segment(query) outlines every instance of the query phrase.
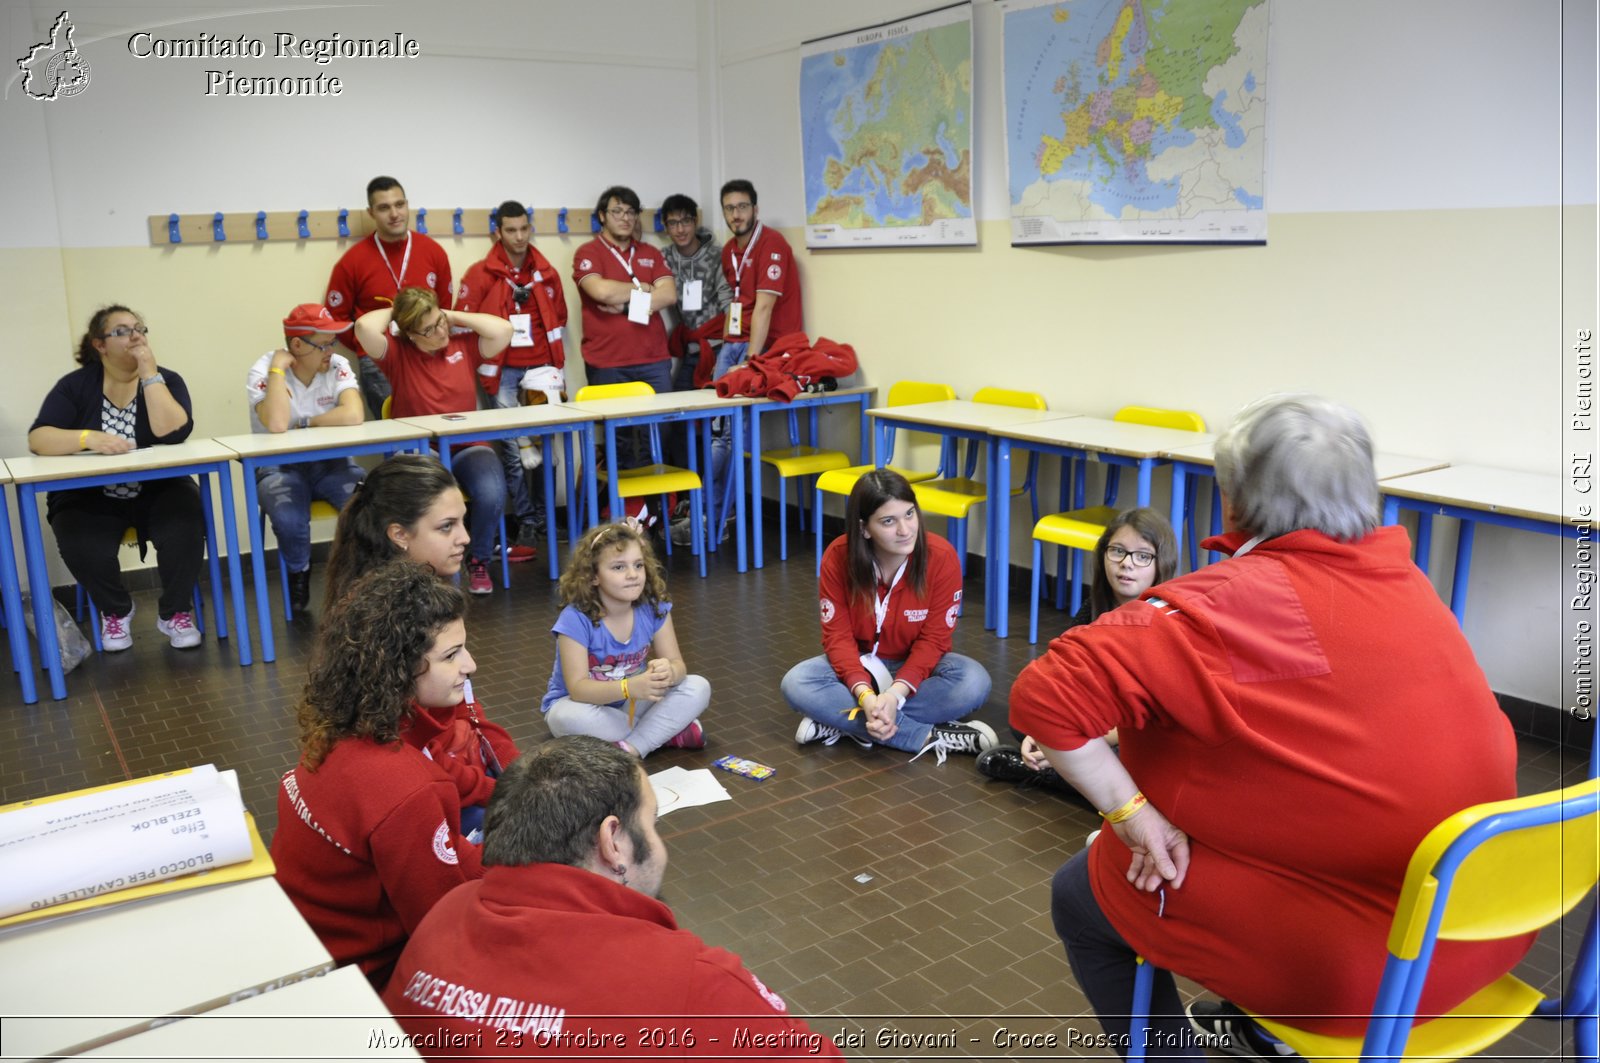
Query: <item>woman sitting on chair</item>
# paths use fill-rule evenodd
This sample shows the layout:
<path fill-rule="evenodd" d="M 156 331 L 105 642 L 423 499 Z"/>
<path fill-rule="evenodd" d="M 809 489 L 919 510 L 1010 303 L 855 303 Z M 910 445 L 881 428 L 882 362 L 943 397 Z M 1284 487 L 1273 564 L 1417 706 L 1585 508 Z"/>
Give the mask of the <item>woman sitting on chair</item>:
<path fill-rule="evenodd" d="M 1359 1035 L 1376 997 L 1390 924 L 1412 850 L 1433 826 L 1464 807 L 1515 795 L 1516 750 L 1511 729 L 1457 623 L 1412 560 L 1404 528 L 1378 526 L 1378 493 L 1369 434 L 1355 411 L 1313 396 L 1276 396 L 1248 406 L 1217 441 L 1215 470 L 1227 531 L 1202 545 L 1232 557 L 1173 580 L 1095 622 L 1068 630 L 1022 672 L 1010 693 L 1011 724 L 1038 740 L 1052 766 L 1102 812 L 1107 828 L 1054 876 L 1051 913 L 1080 986 L 1115 1045 L 1126 1045 L 1137 956 L 1157 967 L 1148 1045 L 1175 1046 L 1178 1057 L 1201 1058 L 1171 975 L 1184 975 L 1251 1012 L 1322 1034 Z M 1486 942 L 1440 942 L 1419 1009 L 1444 1013 L 1517 964 L 1532 937 Z M 1231 1006 L 1202 1001 L 1191 1006 L 1194 1028 L 1251 1054 L 1275 1055 L 1275 1044 Z M 1102 737 L 1115 727 L 1122 741 L 1115 753 Z"/>
<path fill-rule="evenodd" d="M 824 654 L 799 663 L 783 678 L 781 692 L 792 708 L 805 716 L 795 734 L 799 745 L 821 740 L 832 746 L 843 735 L 865 748 L 877 743 L 918 755 L 932 749 L 941 763 L 949 752 L 977 754 L 996 745 L 995 732 L 981 721 L 956 722 L 980 708 L 990 691 L 991 679 L 979 662 L 950 650 L 962 596 L 961 568 L 952 545 L 922 528 L 912 487 L 900 474 L 881 468 L 864 474 L 856 483 L 846 504 L 845 533 L 830 544 L 821 562 L 820 591 Z"/>
<path fill-rule="evenodd" d="M 198 487 L 189 476 L 50 492 L 47 515 L 64 562 L 100 612 L 101 644 L 107 652 L 131 647 L 133 602 L 121 578 L 118 550 L 129 527 L 155 546 L 162 588 L 157 628 L 177 648 L 196 648 L 202 641 L 192 610 L 193 594 L 204 557 L 205 523 Z M 28 435 L 29 450 L 38 455 L 61 455 L 85 452 L 113 455 L 152 445 L 182 443 L 193 429 L 191 400 L 182 378 L 173 370 L 157 365 L 144 320 L 125 306 L 102 307 L 92 318 L 75 354 L 81 368 L 61 378 L 46 397 Z"/>

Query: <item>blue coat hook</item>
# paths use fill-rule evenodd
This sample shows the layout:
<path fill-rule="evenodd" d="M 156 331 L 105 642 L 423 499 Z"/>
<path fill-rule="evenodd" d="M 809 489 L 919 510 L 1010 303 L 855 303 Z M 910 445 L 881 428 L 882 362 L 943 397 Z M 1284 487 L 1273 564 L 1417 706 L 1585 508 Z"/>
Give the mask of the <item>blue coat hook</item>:
<path fill-rule="evenodd" d="M 535 211 L 531 206 L 528 210 L 528 216 L 530 228 L 530 233 L 534 232 L 536 228 L 535 219 Z"/>
<path fill-rule="evenodd" d="M 213 214 L 213 240 L 220 242 L 226 240 L 226 236 L 223 223 L 223 215 L 220 211 Z"/>
<path fill-rule="evenodd" d="M 489 213 L 489 231 L 491 236 L 497 232 L 499 225 L 499 220 L 498 211 L 492 209 Z"/>
<path fill-rule="evenodd" d="M 463 216 L 463 208 L 457 207 L 453 213 L 452 224 L 453 231 L 455 235 L 460 235 L 464 234 Z"/>
<path fill-rule="evenodd" d="M 658 234 L 664 232 L 664 227 L 662 215 L 662 211 L 658 209 L 654 213 L 653 222 L 654 220 L 654 232 Z"/>
<path fill-rule="evenodd" d="M 303 209 L 298 212 L 298 237 L 305 240 L 311 236 L 308 224 L 308 211 Z"/>
<path fill-rule="evenodd" d="M 268 235 L 266 223 L 266 211 L 258 211 L 255 220 L 256 228 L 255 232 L 257 240 L 264 240 L 268 239 Z"/>
<path fill-rule="evenodd" d="M 560 208 L 558 214 L 558 233 L 563 234 L 569 233 L 568 218 L 568 208 Z"/>
<path fill-rule="evenodd" d="M 591 212 L 590 218 L 591 226 L 591 232 L 597 234 L 601 232 L 601 224 L 599 214 L 595 212 Z"/>
<path fill-rule="evenodd" d="M 348 220 L 349 209 L 341 208 L 338 215 L 338 233 L 341 238 L 348 238 L 350 235 Z"/>
<path fill-rule="evenodd" d="M 180 229 L 180 216 L 175 213 L 171 213 L 168 219 L 168 235 L 169 243 L 176 244 L 181 243 L 182 239 Z"/>
<path fill-rule="evenodd" d="M 416 213 L 416 231 L 424 235 L 428 233 L 427 224 L 427 208 L 419 208 Z"/>

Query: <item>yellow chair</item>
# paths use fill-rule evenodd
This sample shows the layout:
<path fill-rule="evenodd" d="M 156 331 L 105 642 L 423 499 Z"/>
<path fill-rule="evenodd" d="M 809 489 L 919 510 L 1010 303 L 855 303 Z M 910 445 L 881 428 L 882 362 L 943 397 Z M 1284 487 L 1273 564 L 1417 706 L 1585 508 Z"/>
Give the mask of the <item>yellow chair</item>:
<path fill-rule="evenodd" d="M 1529 1016 L 1574 1020 L 1574 1044 L 1580 1059 L 1596 1060 L 1596 987 L 1600 974 L 1600 952 L 1593 915 L 1574 961 L 1568 998 L 1551 1000 L 1512 974 L 1503 975 L 1442 1016 L 1419 1022 L 1415 1011 L 1437 940 L 1490 940 L 1518 936 L 1556 923 L 1590 894 L 1600 877 L 1600 780 L 1593 779 L 1565 789 L 1474 806 L 1447 818 L 1420 842 L 1408 866 L 1388 940 L 1388 959 L 1364 1037 L 1330 1037 L 1252 1015 L 1260 1026 L 1308 1061 L 1418 1059 L 1446 1062 L 1471 1056 L 1497 1043 Z M 1153 977 L 1142 964 L 1135 979 L 1141 981 Z"/>
<path fill-rule="evenodd" d="M 819 574 L 823 547 L 823 494 L 829 493 L 848 497 L 861 476 L 876 469 L 873 464 L 834 469 L 821 473 L 816 482 L 814 503 L 817 568 Z M 957 397 L 953 388 L 943 384 L 902 380 L 891 387 L 887 401 L 889 407 L 952 400 Z M 953 474 L 954 470 L 948 468 L 954 450 L 949 439 L 942 440 L 940 467 L 932 471 L 918 471 L 892 465 L 895 433 L 892 429 L 889 436 L 889 454 L 884 456 L 885 467 L 899 474 L 912 483 L 932 479 L 946 472 Z"/>
<path fill-rule="evenodd" d="M 706 577 L 706 559 L 710 543 L 701 541 L 705 532 L 703 514 L 705 502 L 702 477 L 695 471 L 663 463 L 659 424 L 650 424 L 648 431 L 652 464 L 618 471 L 616 488 L 619 496 L 624 499 L 654 494 L 658 496 L 658 512 L 664 528 L 667 554 L 672 552 L 670 514 L 665 498 L 670 493 L 687 492 L 690 499 L 690 520 L 693 531 L 692 550 L 697 557 L 700 576 Z M 575 401 L 644 396 L 657 393 L 651 385 L 641 380 L 607 384 L 587 385 L 578 391 Z M 606 483 L 607 475 L 603 468 L 596 471 L 597 484 Z M 620 519 L 620 514 L 612 514 L 613 519 Z"/>
<path fill-rule="evenodd" d="M 850 457 L 842 451 L 821 449 L 800 443 L 799 411 L 792 408 L 787 411 L 789 446 L 779 450 L 762 450 L 761 463 L 771 466 L 779 478 L 780 490 L 779 524 L 780 536 L 780 560 L 787 560 L 787 479 L 792 478 L 819 475 L 830 471 L 844 469 L 850 465 Z M 802 531 L 806 529 L 807 511 L 807 494 L 803 487 L 797 487 L 796 502 Z M 816 408 L 811 406 L 813 442 L 816 437 Z M 761 535 L 761 529 L 757 528 L 754 534 Z"/>
<path fill-rule="evenodd" d="M 988 485 L 973 478 L 980 444 L 974 441 L 968 445 L 965 474 L 958 477 L 946 477 L 913 483 L 919 512 L 945 517 L 953 530 L 949 537 L 958 554 L 964 576 L 967 557 L 967 520 L 971 510 L 987 499 Z M 1048 408 L 1044 398 L 1036 393 L 985 386 L 973 396 L 973 402 L 1042 411 Z M 1040 458 L 1039 453 L 1031 453 L 1023 483 L 1010 491 L 1013 498 L 1026 493 L 1031 498 L 1033 522 L 1038 522 L 1037 475 Z"/>
<path fill-rule="evenodd" d="M 1104 504 L 1047 515 L 1035 523 L 1032 548 L 1029 642 L 1036 644 L 1044 543 L 1058 545 L 1056 608 L 1065 608 L 1066 564 L 1068 551 L 1074 551 L 1071 557 L 1071 613 L 1075 615 L 1080 608 L 1083 590 L 1082 569 L 1084 552 L 1092 553 L 1105 528 L 1123 508 L 1116 505 L 1121 469 L 1114 464 L 1108 468 Z M 1197 432 L 1205 432 L 1205 422 L 1197 413 L 1140 406 L 1126 406 L 1113 415 L 1115 421 Z M 1192 504 L 1193 490 L 1187 492 Z"/>

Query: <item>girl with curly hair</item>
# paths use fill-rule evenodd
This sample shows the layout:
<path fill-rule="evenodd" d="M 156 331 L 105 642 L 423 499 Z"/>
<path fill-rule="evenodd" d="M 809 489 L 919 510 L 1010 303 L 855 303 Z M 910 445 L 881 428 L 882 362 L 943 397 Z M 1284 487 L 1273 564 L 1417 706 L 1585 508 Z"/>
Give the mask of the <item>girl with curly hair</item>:
<path fill-rule="evenodd" d="M 611 742 L 642 758 L 661 746 L 701 750 L 706 742 L 698 718 L 710 702 L 710 686 L 703 677 L 688 674 L 675 633 L 663 570 L 650 544 L 636 523 L 627 521 L 605 525 L 587 535 L 574 550 L 559 585 L 564 607 L 552 629 L 557 641 L 557 657 L 541 709 L 554 735 L 586 734 Z"/>
<path fill-rule="evenodd" d="M 383 565 L 363 577 L 328 611 L 300 703 L 301 759 L 281 780 L 272 852 L 280 884 L 339 964 L 358 963 L 376 987 L 383 986 L 407 938 L 434 903 L 457 884 L 482 875 L 479 848 L 463 829 L 463 820 L 487 802 L 500 768 L 516 758 L 517 748 L 504 730 L 486 720 L 469 687 L 475 664 L 465 645 L 464 595 L 425 565 L 401 561 Z"/>

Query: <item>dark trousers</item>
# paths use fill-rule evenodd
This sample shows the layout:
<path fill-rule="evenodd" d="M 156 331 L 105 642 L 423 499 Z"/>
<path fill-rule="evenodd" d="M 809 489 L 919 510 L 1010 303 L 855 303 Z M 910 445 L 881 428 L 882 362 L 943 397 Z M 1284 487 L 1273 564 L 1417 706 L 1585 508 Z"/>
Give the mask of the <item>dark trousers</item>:
<path fill-rule="evenodd" d="M 383 401 L 391 396 L 392 388 L 388 379 L 376 362 L 365 356 L 356 357 L 352 355 L 351 360 L 356 363 L 359 386 L 368 410 L 368 419 L 377 420 L 383 418 Z"/>
<path fill-rule="evenodd" d="M 672 390 L 671 365 L 670 358 L 655 362 L 621 367 L 598 367 L 584 363 L 588 384 L 606 384 L 633 381 L 643 381 L 650 384 L 658 395 Z M 651 464 L 647 429 L 629 428 L 617 431 L 617 468 L 626 469 Z"/>
<path fill-rule="evenodd" d="M 1137 954 L 1104 915 L 1094 897 L 1088 874 L 1088 849 L 1083 850 L 1059 869 L 1052 882 L 1051 912 L 1056 932 L 1063 942 L 1073 974 L 1120 1056 L 1127 1056 Z M 1146 1036 L 1147 1059 L 1204 1059 L 1204 1051 L 1195 1044 L 1172 974 L 1156 969 Z"/>
<path fill-rule="evenodd" d="M 198 487 L 191 477 L 145 481 L 137 498 L 119 500 L 105 495 L 100 487 L 77 490 L 50 507 L 49 520 L 64 562 L 102 614 L 125 616 L 132 610 L 132 599 L 122 580 L 118 552 L 127 528 L 136 526 L 155 548 L 162 589 L 159 601 L 160 617 L 168 619 L 177 612 L 191 610 L 193 593 L 204 560 L 205 524 Z"/>

